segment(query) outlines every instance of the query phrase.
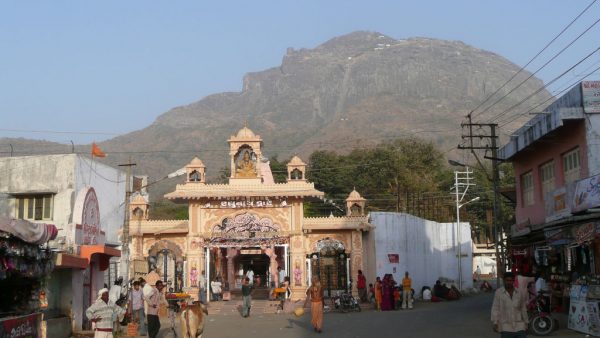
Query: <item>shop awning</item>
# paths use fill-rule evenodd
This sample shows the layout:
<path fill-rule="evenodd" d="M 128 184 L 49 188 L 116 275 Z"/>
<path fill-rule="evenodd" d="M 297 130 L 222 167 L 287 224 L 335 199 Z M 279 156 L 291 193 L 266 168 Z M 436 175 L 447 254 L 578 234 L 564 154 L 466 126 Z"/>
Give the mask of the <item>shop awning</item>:
<path fill-rule="evenodd" d="M 58 253 L 56 256 L 56 265 L 55 263 L 56 268 L 71 268 L 86 269 L 89 264 L 87 259 L 78 256 L 65 253 Z"/>
<path fill-rule="evenodd" d="M 80 257 L 85 258 L 89 264 L 91 261 L 94 255 L 97 255 L 99 259 L 99 270 L 103 271 L 107 269 L 109 265 L 109 261 L 111 257 L 120 257 L 122 252 L 114 248 L 103 245 L 82 245 L 80 248 Z"/>

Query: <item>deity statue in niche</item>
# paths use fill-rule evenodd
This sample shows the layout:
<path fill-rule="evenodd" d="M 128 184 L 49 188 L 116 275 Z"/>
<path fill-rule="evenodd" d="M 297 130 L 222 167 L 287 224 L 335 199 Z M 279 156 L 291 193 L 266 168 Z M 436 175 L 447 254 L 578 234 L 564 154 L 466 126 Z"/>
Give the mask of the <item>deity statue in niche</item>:
<path fill-rule="evenodd" d="M 193 287 L 197 286 L 198 271 L 195 264 L 194 264 L 191 269 L 190 274 L 190 285 Z"/>
<path fill-rule="evenodd" d="M 293 270 L 295 286 L 301 286 L 302 272 L 301 267 L 300 269 L 300 264 L 298 260 L 296 260 L 295 265 L 294 272 Z"/>
<path fill-rule="evenodd" d="M 236 177 L 241 178 L 253 178 L 257 177 L 256 163 L 256 159 L 254 153 L 251 153 L 251 149 L 245 149 L 240 152 L 236 164 Z"/>

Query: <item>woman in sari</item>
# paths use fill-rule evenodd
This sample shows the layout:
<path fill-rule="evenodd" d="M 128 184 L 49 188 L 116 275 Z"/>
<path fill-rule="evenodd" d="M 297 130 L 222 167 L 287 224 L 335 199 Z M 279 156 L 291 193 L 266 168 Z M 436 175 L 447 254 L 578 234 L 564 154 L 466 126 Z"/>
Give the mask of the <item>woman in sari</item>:
<path fill-rule="evenodd" d="M 381 310 L 383 311 L 387 311 L 392 310 L 392 306 L 393 292 L 392 282 L 390 279 L 388 274 L 387 273 L 384 277 L 382 284 L 382 295 Z"/>
<path fill-rule="evenodd" d="M 375 291 L 376 309 L 379 311 L 381 311 L 382 291 L 382 283 L 380 277 L 377 277 L 376 280 L 375 287 Z"/>
<path fill-rule="evenodd" d="M 306 293 L 307 297 L 309 297 L 311 301 L 311 323 L 314 328 L 315 332 L 322 333 L 323 313 L 323 289 L 320 282 L 319 278 L 316 276 L 312 276 L 312 284 L 309 288 Z"/>

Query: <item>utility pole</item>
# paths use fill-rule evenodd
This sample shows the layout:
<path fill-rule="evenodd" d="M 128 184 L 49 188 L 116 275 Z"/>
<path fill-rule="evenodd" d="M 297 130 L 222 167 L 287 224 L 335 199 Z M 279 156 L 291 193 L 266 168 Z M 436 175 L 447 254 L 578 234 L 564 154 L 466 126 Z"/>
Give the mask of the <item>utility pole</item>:
<path fill-rule="evenodd" d="M 471 114 L 467 115 L 468 122 L 461 124 L 462 130 L 467 129 L 468 133 L 460 135 L 462 139 L 467 145 L 458 145 L 458 149 L 463 149 L 470 150 L 475 156 L 480 164 L 479 159 L 474 150 L 480 150 L 491 151 L 492 157 L 484 156 L 484 158 L 491 160 L 493 173 L 491 180 L 493 185 L 493 192 L 494 196 L 493 203 L 493 214 L 492 218 L 494 233 L 496 262 L 497 286 L 501 285 L 500 282 L 500 276 L 504 272 L 506 264 L 506 254 L 503 243 L 503 229 L 498 219 L 500 215 L 499 190 L 499 159 L 497 156 L 498 147 L 497 142 L 498 137 L 496 133 L 497 124 L 489 123 L 473 123 Z M 473 127 L 476 127 L 478 130 L 477 134 L 474 134 Z M 478 139 L 480 142 L 473 142 Z M 489 133 L 485 129 L 489 129 Z"/>
<path fill-rule="evenodd" d="M 460 208 L 465 205 L 479 199 L 479 196 L 465 203 L 461 203 L 465 196 L 470 186 L 476 185 L 470 182 L 473 179 L 471 175 L 473 173 L 467 166 L 465 171 L 455 171 L 455 182 L 454 186 L 455 194 L 456 211 L 457 231 L 457 250 L 458 272 L 458 289 L 462 291 L 462 237 L 460 221 Z"/>
<path fill-rule="evenodd" d="M 129 264 L 130 260 L 129 253 L 129 236 L 130 214 L 129 210 L 130 206 L 131 190 L 131 168 L 137 164 L 133 163 L 130 155 L 128 163 L 117 165 L 120 167 L 127 167 L 126 176 L 126 192 L 124 212 L 124 220 L 122 232 L 122 252 L 120 265 L 121 271 L 121 275 L 126 283 L 129 281 L 129 270 L 130 266 Z"/>

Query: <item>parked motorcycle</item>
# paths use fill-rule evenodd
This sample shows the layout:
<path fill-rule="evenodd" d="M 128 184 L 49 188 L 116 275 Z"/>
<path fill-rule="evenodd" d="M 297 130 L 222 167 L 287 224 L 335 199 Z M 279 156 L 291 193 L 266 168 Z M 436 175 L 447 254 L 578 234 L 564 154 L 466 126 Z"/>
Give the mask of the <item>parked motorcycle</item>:
<path fill-rule="evenodd" d="M 529 318 L 530 322 L 529 327 L 532 333 L 539 336 L 544 336 L 550 334 L 554 329 L 555 322 L 553 316 L 552 318 L 547 299 L 542 292 L 539 292 L 537 296 L 531 300 L 528 304 L 528 308 Z"/>
<path fill-rule="evenodd" d="M 332 299 L 335 309 L 345 313 L 346 312 L 353 311 L 360 312 L 361 308 L 359 304 L 359 300 L 348 293 L 345 292 L 331 298 Z"/>

